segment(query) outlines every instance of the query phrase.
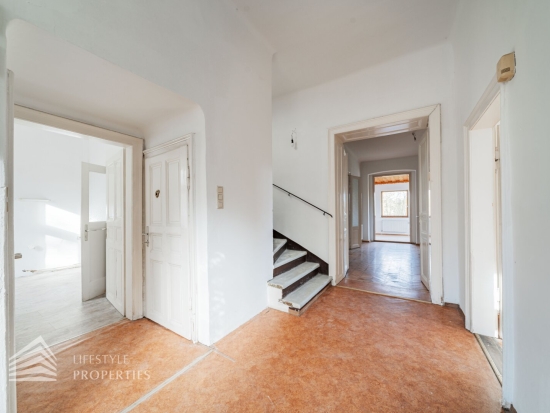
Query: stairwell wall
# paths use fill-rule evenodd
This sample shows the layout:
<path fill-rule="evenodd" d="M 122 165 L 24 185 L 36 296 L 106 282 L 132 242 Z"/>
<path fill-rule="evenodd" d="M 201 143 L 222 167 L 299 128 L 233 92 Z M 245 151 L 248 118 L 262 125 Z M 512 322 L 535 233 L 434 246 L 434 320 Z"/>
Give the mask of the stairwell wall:
<path fill-rule="evenodd" d="M 317 86 L 278 97 L 273 102 L 273 181 L 277 184 L 325 210 L 328 206 L 328 128 L 441 103 L 442 112 L 443 264 L 445 302 L 458 303 L 459 291 L 458 257 L 457 172 L 456 154 L 458 133 L 454 119 L 455 113 L 451 92 L 452 53 L 449 44 L 441 44 L 384 63 Z M 283 193 L 274 188 L 274 228 L 298 242 L 323 259 L 328 261 L 328 230 L 327 217 L 301 202 L 289 198 Z M 297 150 L 290 146 L 290 133 L 296 128 L 299 144 Z"/>

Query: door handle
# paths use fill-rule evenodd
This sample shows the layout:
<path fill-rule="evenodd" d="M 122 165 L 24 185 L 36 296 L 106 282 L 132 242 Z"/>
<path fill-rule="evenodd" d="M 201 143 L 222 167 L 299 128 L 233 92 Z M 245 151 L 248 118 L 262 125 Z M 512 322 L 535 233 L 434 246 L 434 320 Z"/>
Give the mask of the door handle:
<path fill-rule="evenodd" d="M 22 259 L 22 257 L 23 257 L 21 253 L 15 253 L 14 258 L 15 259 Z"/>

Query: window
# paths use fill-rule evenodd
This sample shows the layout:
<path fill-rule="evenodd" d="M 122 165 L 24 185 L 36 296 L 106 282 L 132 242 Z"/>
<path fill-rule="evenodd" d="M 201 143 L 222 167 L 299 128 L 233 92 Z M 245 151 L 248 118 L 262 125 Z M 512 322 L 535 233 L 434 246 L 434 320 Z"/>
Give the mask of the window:
<path fill-rule="evenodd" d="M 408 217 L 408 190 L 403 190 L 399 191 L 381 191 L 382 217 L 404 218 Z"/>

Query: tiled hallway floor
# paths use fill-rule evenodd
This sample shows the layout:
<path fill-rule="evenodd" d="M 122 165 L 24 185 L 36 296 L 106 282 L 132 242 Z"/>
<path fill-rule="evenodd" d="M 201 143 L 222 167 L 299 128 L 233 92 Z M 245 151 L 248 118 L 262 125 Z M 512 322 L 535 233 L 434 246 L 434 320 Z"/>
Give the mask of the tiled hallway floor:
<path fill-rule="evenodd" d="M 362 243 L 360 248 L 350 250 L 350 258 L 348 274 L 339 284 L 339 286 L 353 288 L 361 290 L 386 294 L 393 296 L 431 302 L 429 291 L 422 284 L 420 276 L 420 247 L 413 244 L 381 242 Z"/>
<path fill-rule="evenodd" d="M 195 345 L 147 320 L 133 322 L 125 321 L 74 341 L 63 352 L 57 345 L 58 382 L 18 382 L 18 412 L 62 413 L 67 412 L 241 412 L 475 412 L 485 413 L 500 412 L 500 386 L 473 335 L 466 331 L 456 309 L 390 298 L 342 288 L 331 288 L 320 297 L 302 317 L 296 317 L 273 310 L 265 311 L 210 348 L 199 344 Z M 118 356 L 121 363 L 79 364 L 83 355 Z M 90 379 L 94 370 L 107 373 L 104 379 Z M 149 375 L 133 376 L 139 371 L 147 371 Z M 82 370 L 87 370 L 88 379 L 82 379 Z M 117 380 L 117 370 L 124 372 Z"/>

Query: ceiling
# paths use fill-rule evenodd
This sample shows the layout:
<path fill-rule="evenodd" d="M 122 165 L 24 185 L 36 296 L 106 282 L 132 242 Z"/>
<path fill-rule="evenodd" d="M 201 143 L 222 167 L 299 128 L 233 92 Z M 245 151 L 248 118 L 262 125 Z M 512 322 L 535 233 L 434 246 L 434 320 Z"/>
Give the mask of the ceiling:
<path fill-rule="evenodd" d="M 9 26 L 7 35 L 8 39 L 7 58 L 8 68 L 14 72 L 16 104 L 135 136 L 143 138 L 147 131 L 185 112 L 197 107 L 194 103 L 180 96 L 60 39 L 53 36 L 23 21 L 14 21 Z"/>
<path fill-rule="evenodd" d="M 418 155 L 418 148 L 419 140 L 415 141 L 411 131 L 403 133 L 380 137 L 349 142 L 344 144 L 345 148 L 353 153 L 360 163 L 361 162 L 390 159 Z M 421 133 L 417 133 L 417 136 L 421 136 Z"/>
<path fill-rule="evenodd" d="M 276 51 L 273 60 L 273 92 L 274 96 L 317 85 L 393 58 L 443 42 L 449 35 L 453 22 L 457 0 L 233 0 L 239 10 Z"/>

